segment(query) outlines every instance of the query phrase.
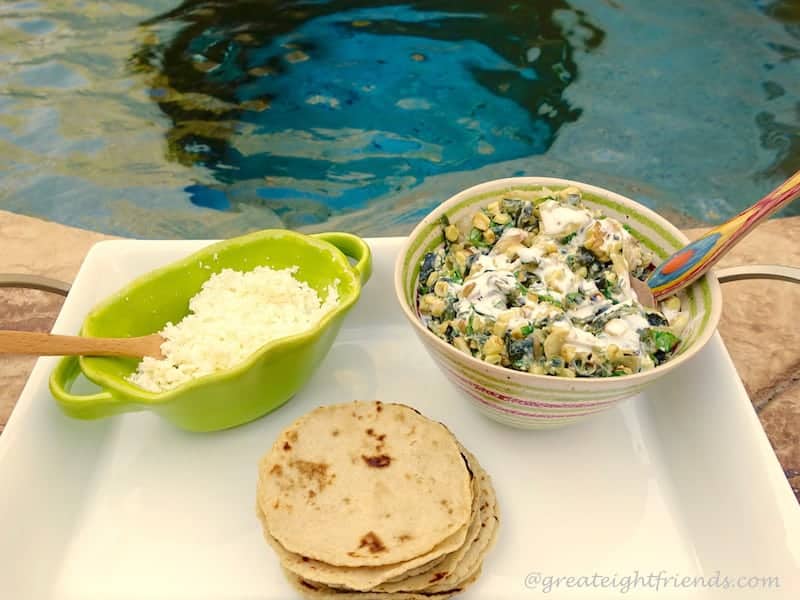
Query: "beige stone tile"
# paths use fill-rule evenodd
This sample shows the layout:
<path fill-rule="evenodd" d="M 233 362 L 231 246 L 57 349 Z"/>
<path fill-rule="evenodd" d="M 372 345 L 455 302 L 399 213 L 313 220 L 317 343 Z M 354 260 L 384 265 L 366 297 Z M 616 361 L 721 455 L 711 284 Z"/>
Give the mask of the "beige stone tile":
<path fill-rule="evenodd" d="M 40 275 L 71 282 L 74 278 L 89 248 L 96 242 L 114 237 L 98 233 L 69 227 L 35 218 L 19 215 L 0 210 L 0 240 L 2 240 L 2 252 L 0 252 L 0 273 L 15 273 Z"/>
<path fill-rule="evenodd" d="M 60 295 L 34 290 L 7 288 L 0 288 L 0 329 L 8 329 L 24 331 L 50 331 L 65 299 Z M 4 426 L 36 360 L 36 357 L 12 355 L 0 355 L 0 432 Z"/>
<path fill-rule="evenodd" d="M 36 357 L 20 356 L 0 356 L 0 434 L 7 421 L 36 361 Z"/>
<path fill-rule="evenodd" d="M 760 419 L 769 439 L 797 497 L 800 502 L 800 382 L 796 382 L 793 386 L 777 394 L 759 414 Z"/>

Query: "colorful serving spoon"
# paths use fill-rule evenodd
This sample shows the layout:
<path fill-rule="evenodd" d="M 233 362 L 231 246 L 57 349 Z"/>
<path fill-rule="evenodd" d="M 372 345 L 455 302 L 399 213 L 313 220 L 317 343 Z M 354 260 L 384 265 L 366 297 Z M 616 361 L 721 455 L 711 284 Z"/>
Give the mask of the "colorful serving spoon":
<path fill-rule="evenodd" d="M 670 256 L 653 271 L 645 282 L 632 278 L 631 283 L 641 303 L 652 307 L 660 299 L 673 294 L 689 285 L 704 274 L 757 225 L 779 209 L 800 196 L 800 170 L 759 201 L 723 224 L 713 228 L 701 237 Z"/>

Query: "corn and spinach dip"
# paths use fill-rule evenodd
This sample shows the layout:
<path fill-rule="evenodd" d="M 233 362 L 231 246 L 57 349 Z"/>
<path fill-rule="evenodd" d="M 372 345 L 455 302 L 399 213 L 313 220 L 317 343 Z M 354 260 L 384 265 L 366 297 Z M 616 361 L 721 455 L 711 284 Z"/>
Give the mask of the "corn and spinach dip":
<path fill-rule="evenodd" d="M 458 225 L 442 218 L 443 246 L 425 255 L 420 267 L 417 294 L 418 312 L 429 330 L 458 349 L 485 362 L 525 372 L 572 377 L 603 377 L 630 374 L 648 370 L 672 358 L 687 320 L 677 297 L 666 299 L 656 311 L 640 305 L 630 285 L 630 277 L 644 278 L 653 268 L 653 255 L 619 222 L 585 206 L 576 187 L 556 191 L 543 190 L 540 197 L 522 196 L 500 197 Z"/>

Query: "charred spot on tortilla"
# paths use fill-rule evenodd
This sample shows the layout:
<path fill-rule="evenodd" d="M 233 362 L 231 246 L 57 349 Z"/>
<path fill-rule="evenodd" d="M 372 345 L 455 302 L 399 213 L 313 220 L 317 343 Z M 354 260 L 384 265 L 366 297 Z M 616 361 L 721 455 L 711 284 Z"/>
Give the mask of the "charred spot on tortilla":
<path fill-rule="evenodd" d="M 292 448 L 289 442 L 284 442 L 283 446 L 283 450 L 286 451 L 288 451 Z"/>
<path fill-rule="evenodd" d="M 391 457 L 385 454 L 374 456 L 369 456 L 362 455 L 362 458 L 366 464 L 370 467 L 377 468 L 383 468 L 388 467 L 391 463 Z"/>
<path fill-rule="evenodd" d="M 375 554 L 386 551 L 386 547 L 378 536 L 378 535 L 371 531 L 361 537 L 360 543 L 357 549 L 358 550 L 366 547 L 370 553 Z M 358 551 L 347 553 L 352 556 L 358 556 Z"/>
<path fill-rule="evenodd" d="M 283 469 L 282 471 L 282 467 L 278 464 L 275 464 L 270 471 L 270 475 L 271 474 L 278 476 L 282 475 Z"/>
<path fill-rule="evenodd" d="M 310 583 L 303 579 L 299 579 L 299 583 L 303 586 L 312 590 L 316 591 L 319 589 L 318 588 Z"/>
<path fill-rule="evenodd" d="M 335 473 L 328 478 L 328 464 L 302 460 L 291 461 L 290 466 L 297 470 L 303 478 L 317 484 L 318 490 L 322 491 L 335 476 Z"/>
<path fill-rule="evenodd" d="M 434 583 L 442 579 L 448 575 L 448 573 L 446 572 L 438 572 L 433 575 L 433 576 L 429 581 L 429 583 Z"/>

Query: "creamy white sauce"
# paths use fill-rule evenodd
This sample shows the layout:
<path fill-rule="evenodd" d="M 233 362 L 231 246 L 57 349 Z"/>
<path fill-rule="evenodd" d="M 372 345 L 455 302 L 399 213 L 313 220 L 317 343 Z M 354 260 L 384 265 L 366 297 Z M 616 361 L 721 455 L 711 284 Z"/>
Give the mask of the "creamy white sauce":
<path fill-rule="evenodd" d="M 559 235 L 565 235 L 578 230 L 592 220 L 593 218 L 590 212 L 584 209 L 573 207 L 565 206 L 554 200 L 548 200 L 539 205 L 539 211 L 541 220 L 540 227 L 540 231 L 546 235 L 554 236 Z"/>
<path fill-rule="evenodd" d="M 496 319 L 501 313 L 507 309 L 507 295 L 519 285 L 516 277 L 510 269 L 511 265 L 504 256 L 492 257 L 485 255 L 477 259 L 483 270 L 465 279 L 461 288 L 460 299 L 456 307 L 458 315 L 468 314 L 473 309 L 479 313 Z"/>
<path fill-rule="evenodd" d="M 459 318 L 468 320 L 473 312 L 506 323 L 506 331 L 514 331 L 545 319 L 551 319 L 553 329 L 563 328 L 567 333 L 565 343 L 571 344 L 579 356 L 602 351 L 614 344 L 625 353 L 647 358 L 641 348 L 640 331 L 649 327 L 630 283 L 629 269 L 637 267 L 641 261 L 641 253 L 636 239 L 615 219 L 595 219 L 588 210 L 564 205 L 551 199 L 539 205 L 540 233 L 531 240 L 525 230 L 513 227 L 507 229 L 488 254 L 477 257 L 469 275 L 461 284 L 450 284 L 450 290 L 457 298 L 456 310 Z M 572 271 L 567 262 L 567 256 L 579 252 L 586 240 L 587 230 L 598 228 L 604 238 L 600 249 L 611 256 L 618 281 L 613 301 L 605 297 L 592 280 L 581 277 Z M 602 312 L 609 317 L 602 331 L 596 335 L 582 328 Z M 517 273 L 523 268 L 538 277 L 539 281 L 527 284 L 527 295 L 518 280 Z M 581 293 L 581 303 L 566 310 L 567 295 Z M 680 311 L 665 311 L 670 323 Z M 540 296 L 547 296 L 563 306 L 540 300 Z M 564 237 L 576 233 L 565 245 L 561 243 Z M 637 307 L 632 315 L 631 307 Z"/>

